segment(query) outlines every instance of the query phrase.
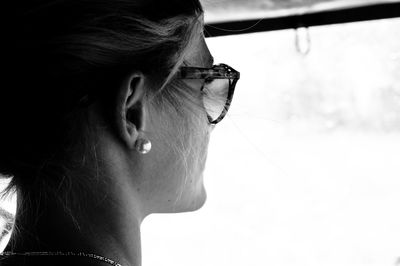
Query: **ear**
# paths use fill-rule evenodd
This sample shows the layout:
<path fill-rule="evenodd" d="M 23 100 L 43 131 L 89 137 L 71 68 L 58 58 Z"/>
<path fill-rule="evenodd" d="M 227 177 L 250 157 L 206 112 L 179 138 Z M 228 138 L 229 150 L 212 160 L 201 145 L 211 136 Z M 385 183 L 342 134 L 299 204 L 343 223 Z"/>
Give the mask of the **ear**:
<path fill-rule="evenodd" d="M 145 74 L 138 72 L 133 72 L 121 83 L 117 97 L 117 102 L 116 119 L 118 132 L 119 136 L 123 142 L 128 148 L 133 149 L 140 130 L 144 130 L 145 126 L 146 113 L 145 112 L 144 98 L 146 90 Z"/>

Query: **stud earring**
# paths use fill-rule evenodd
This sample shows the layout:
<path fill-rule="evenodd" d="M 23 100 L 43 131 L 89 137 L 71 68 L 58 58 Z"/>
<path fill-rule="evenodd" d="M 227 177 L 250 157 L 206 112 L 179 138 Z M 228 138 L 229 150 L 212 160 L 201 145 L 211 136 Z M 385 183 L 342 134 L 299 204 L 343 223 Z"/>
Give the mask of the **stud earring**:
<path fill-rule="evenodd" d="M 146 154 L 151 151 L 152 146 L 151 141 L 145 138 L 138 138 L 135 143 L 135 148 L 138 153 L 142 154 Z"/>

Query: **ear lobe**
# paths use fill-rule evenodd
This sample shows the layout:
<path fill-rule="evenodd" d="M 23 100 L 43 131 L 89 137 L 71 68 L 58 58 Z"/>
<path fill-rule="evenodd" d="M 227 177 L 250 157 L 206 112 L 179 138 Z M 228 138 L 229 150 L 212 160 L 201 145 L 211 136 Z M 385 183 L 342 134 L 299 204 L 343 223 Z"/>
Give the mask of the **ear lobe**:
<path fill-rule="evenodd" d="M 140 131 L 144 130 L 145 124 L 145 115 L 144 98 L 146 89 L 145 80 L 145 76 L 139 72 L 134 72 L 122 82 L 117 99 L 117 117 L 117 125 L 119 134 L 123 141 L 130 149 L 134 149 L 137 138 Z"/>

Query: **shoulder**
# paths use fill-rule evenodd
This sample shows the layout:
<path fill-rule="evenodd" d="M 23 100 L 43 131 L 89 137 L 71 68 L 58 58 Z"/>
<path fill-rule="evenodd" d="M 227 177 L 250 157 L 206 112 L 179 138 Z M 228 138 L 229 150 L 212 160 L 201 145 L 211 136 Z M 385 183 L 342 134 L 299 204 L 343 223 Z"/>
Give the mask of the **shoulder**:
<path fill-rule="evenodd" d="M 0 266 L 56 266 L 54 265 L 61 266 L 109 266 L 109 264 L 100 261 L 90 260 L 87 258 L 65 257 L 59 258 L 61 257 L 42 257 L 28 256 L 30 257 L 24 256 L 12 256 L 0 254 Z"/>

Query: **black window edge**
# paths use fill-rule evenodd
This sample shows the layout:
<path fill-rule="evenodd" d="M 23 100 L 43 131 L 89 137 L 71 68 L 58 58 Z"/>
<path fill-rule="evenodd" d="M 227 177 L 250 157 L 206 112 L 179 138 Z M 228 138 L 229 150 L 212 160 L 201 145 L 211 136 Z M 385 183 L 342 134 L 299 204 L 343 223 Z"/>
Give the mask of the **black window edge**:
<path fill-rule="evenodd" d="M 332 10 L 313 13 L 309 13 L 300 15 L 297 14 L 288 16 L 260 19 L 243 20 L 212 23 L 207 23 L 205 26 L 205 37 L 217 37 L 222 36 L 242 34 L 290 29 L 294 29 L 302 27 L 306 27 L 327 25 L 354 22 L 393 18 L 400 17 L 400 2 L 395 3 L 375 4 L 366 6 L 347 8 L 349 9 Z"/>

